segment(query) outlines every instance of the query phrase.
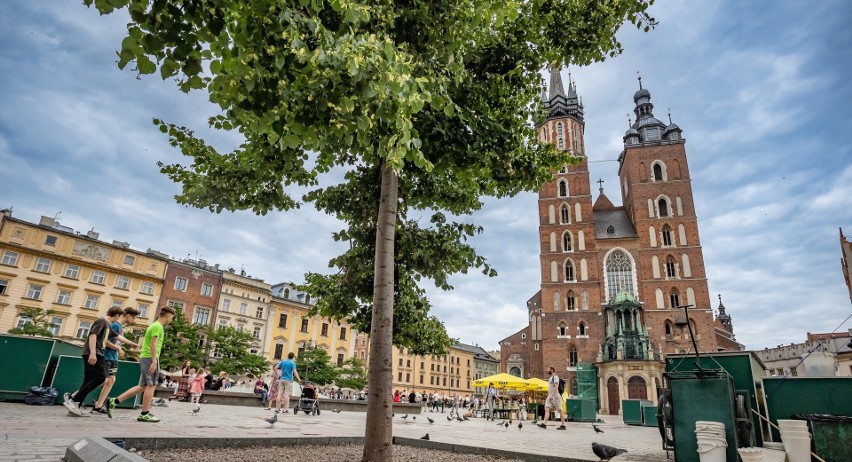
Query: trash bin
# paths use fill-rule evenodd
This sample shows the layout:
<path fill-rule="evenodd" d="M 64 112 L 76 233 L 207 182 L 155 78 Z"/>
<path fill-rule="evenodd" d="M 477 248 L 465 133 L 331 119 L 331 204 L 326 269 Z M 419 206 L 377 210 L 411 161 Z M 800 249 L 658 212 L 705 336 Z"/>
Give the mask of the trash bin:
<path fill-rule="evenodd" d="M 852 461 L 852 444 L 848 443 L 852 440 L 852 417 L 823 414 L 803 414 L 793 416 L 794 419 L 806 420 L 810 423 L 813 442 L 814 452 L 823 459 L 827 461 Z"/>
<path fill-rule="evenodd" d="M 643 417 L 644 419 L 644 426 L 649 427 L 658 427 L 658 420 L 656 416 L 657 406 L 653 405 L 642 406 Z"/>

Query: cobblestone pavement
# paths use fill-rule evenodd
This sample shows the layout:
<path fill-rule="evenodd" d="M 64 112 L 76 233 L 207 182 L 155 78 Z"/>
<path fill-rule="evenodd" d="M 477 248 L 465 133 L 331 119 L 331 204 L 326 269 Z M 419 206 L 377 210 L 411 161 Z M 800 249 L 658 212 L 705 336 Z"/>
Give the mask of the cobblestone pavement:
<path fill-rule="evenodd" d="M 66 446 L 86 436 L 101 436 L 107 438 L 137 437 L 239 438 L 343 436 L 363 436 L 367 413 L 353 412 L 332 413 L 327 409 L 318 416 L 282 414 L 274 427 L 263 421 L 273 414 L 258 407 L 203 405 L 197 415 L 190 413 L 193 404 L 172 402 L 168 407 L 153 407 L 152 412 L 163 420 L 158 423 L 137 422 L 138 411 L 117 408 L 113 419 L 97 414 L 90 417 L 70 417 L 63 406 L 28 406 L 16 403 L 0 403 L 0 460 L 20 462 L 27 461 L 59 460 L 64 454 Z M 627 426 L 616 416 L 599 416 L 606 422 L 597 424 L 606 433 L 596 434 L 589 423 L 567 423 L 568 431 L 557 431 L 552 422 L 546 431 L 526 422 L 520 431 L 515 420 L 508 429 L 483 419 L 472 419 L 467 422 L 446 421 L 446 414 L 428 412 L 404 420 L 398 414 L 394 420 L 393 432 L 395 436 L 419 438 L 428 432 L 432 441 L 529 453 L 555 455 L 585 460 L 598 460 L 591 452 L 591 442 L 596 442 L 627 449 L 634 460 L 665 461 L 665 452 L 660 449 L 660 437 L 656 428 Z M 434 419 L 434 424 L 428 424 L 427 417 Z"/>

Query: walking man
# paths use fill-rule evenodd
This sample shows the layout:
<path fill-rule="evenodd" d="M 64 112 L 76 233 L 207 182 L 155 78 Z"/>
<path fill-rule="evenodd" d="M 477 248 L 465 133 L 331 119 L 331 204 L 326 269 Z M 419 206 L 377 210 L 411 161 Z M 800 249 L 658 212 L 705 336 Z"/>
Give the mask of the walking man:
<path fill-rule="evenodd" d="M 300 378 L 296 369 L 296 365 L 293 359 L 295 356 L 293 352 L 289 352 L 286 360 L 281 361 L 279 364 L 281 371 L 279 390 L 280 395 L 276 412 L 277 414 L 281 409 L 281 403 L 283 400 L 284 408 L 283 414 L 289 413 L 289 403 L 290 397 L 293 391 L 293 383 L 294 377 L 297 382 L 300 382 Z"/>
<path fill-rule="evenodd" d="M 487 390 L 486 391 L 486 400 L 488 412 L 488 420 L 493 420 L 494 403 L 497 395 L 496 388 L 495 390 L 493 382 L 490 382 Z"/>
<path fill-rule="evenodd" d="M 131 307 L 127 307 L 116 318 L 110 325 L 110 331 L 107 338 L 104 353 L 108 374 L 98 398 L 93 407 L 93 411 L 103 414 L 107 414 L 104 403 L 115 382 L 118 368 L 118 360 L 125 355 L 121 346 L 123 342 L 129 344 L 136 349 L 140 348 L 140 345 L 127 339 L 123 335 L 124 327 L 134 322 L 139 311 Z M 110 308 L 111 311 L 116 308 Z"/>
<path fill-rule="evenodd" d="M 545 411 L 544 422 L 537 425 L 542 429 L 546 429 L 552 408 L 558 410 L 560 415 L 561 425 L 556 430 L 566 430 L 565 424 L 565 414 L 562 410 L 562 398 L 558 391 L 560 382 L 559 377 L 555 374 L 555 369 L 552 365 L 549 369 L 548 373 L 550 377 L 548 381 L 548 394 L 545 403 Z"/>
<path fill-rule="evenodd" d="M 111 418 L 116 405 L 143 392 L 141 413 L 137 420 L 143 422 L 160 422 L 159 418 L 150 413 L 150 406 L 159 379 L 159 358 L 164 338 L 164 326 L 171 323 L 176 311 L 170 306 L 162 306 L 157 320 L 147 328 L 140 352 L 140 380 L 139 385 L 131 388 L 116 398 L 110 398 L 107 402 L 107 414 Z"/>
<path fill-rule="evenodd" d="M 121 307 L 112 307 L 107 313 L 106 317 L 99 318 L 93 322 L 83 347 L 82 355 L 84 370 L 83 382 L 75 393 L 65 393 L 63 403 L 68 410 L 70 415 L 81 417 L 90 416 L 91 414 L 83 410 L 84 402 L 88 394 L 103 383 L 107 376 L 107 366 L 104 356 L 104 344 L 111 324 L 122 311 Z"/>

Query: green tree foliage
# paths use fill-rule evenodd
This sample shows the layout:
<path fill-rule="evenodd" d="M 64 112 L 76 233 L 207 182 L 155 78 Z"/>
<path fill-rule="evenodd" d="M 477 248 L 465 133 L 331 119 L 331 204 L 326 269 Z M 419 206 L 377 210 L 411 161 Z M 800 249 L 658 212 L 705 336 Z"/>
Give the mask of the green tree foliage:
<path fill-rule="evenodd" d="M 161 165 L 161 171 L 183 186 L 177 202 L 213 210 L 251 210 L 259 214 L 298 207 L 301 200 L 290 195 L 295 186 L 311 188 L 335 166 L 349 169 L 343 183 L 315 191 L 301 198 L 344 220 L 349 228 L 338 235 L 369 263 L 353 262 L 353 254 L 336 260 L 338 274 L 329 278 L 330 290 L 358 286 L 346 308 L 354 310 L 361 326 L 370 318 L 371 347 L 370 394 L 364 460 L 391 460 L 390 361 L 392 340 L 415 346 L 417 325 L 427 326 L 423 341 L 436 347 L 447 346 L 438 321 L 425 315 L 429 304 L 417 287 L 422 277 L 441 285 L 441 276 L 475 267 L 494 274 L 463 240 L 479 228 L 454 222 L 444 225 L 459 232 L 440 268 L 434 267 L 404 246 L 422 235 L 440 234 L 441 210 L 460 217 L 481 208 L 481 196 L 502 197 L 537 188 L 558 168 L 571 162 L 568 153 L 539 142 L 531 123 L 542 116 L 538 96 L 543 88 L 542 70 L 547 66 L 584 65 L 618 54 L 622 48 L 614 34 L 626 20 L 647 30 L 654 22 L 645 12 L 653 0 L 447 0 L 366 1 L 357 0 L 83 0 L 105 14 L 127 6 L 131 20 L 119 54 L 119 68 L 134 62 L 138 74 L 159 73 L 163 79 L 175 78 L 181 90 L 203 89 L 221 111 L 208 120 L 212 128 L 239 132 L 245 141 L 231 152 L 221 153 L 188 128 L 155 119 L 155 124 L 191 161 L 191 165 Z M 336 204 L 326 196 L 334 188 L 342 188 L 353 201 Z M 426 230 L 418 227 L 416 212 L 433 215 Z M 332 314 L 342 308 L 329 305 L 317 309 Z M 399 328 L 401 316 L 419 321 Z M 370 229 L 375 229 L 374 253 L 370 255 Z"/>
<path fill-rule="evenodd" d="M 324 386 L 335 382 L 338 375 L 338 371 L 336 367 L 331 364 L 331 360 L 327 352 L 321 348 L 309 348 L 297 355 L 295 360 L 297 371 L 300 375 L 301 381 L 308 381 L 320 386 Z"/>
<path fill-rule="evenodd" d="M 363 390 L 367 384 L 367 377 L 363 362 L 357 358 L 353 357 L 344 361 L 342 367 L 338 369 L 338 377 L 335 383 L 339 388 L 346 388 L 354 390 Z"/>
<path fill-rule="evenodd" d="M 52 315 L 56 312 L 53 310 L 44 310 L 33 307 L 24 307 L 19 310 L 19 317 L 30 320 L 20 328 L 12 328 L 7 332 L 11 334 L 35 336 L 48 337 L 54 337 L 48 328 L 57 326 L 51 322 Z"/>
<path fill-rule="evenodd" d="M 161 357 L 161 368 L 165 370 L 171 370 L 179 368 L 181 364 L 188 360 L 195 364 L 201 364 L 205 362 L 205 350 L 200 346 L 201 336 L 201 326 L 191 323 L 186 319 L 183 308 L 177 305 L 171 305 L 176 311 L 173 321 L 168 325 L 164 327 L 164 339 Z"/>
<path fill-rule="evenodd" d="M 144 330 L 140 330 L 137 328 L 132 328 L 133 325 L 129 326 L 125 326 L 123 335 L 125 338 L 141 345 L 141 339 L 144 338 Z M 125 355 L 123 359 L 124 360 L 138 361 L 140 352 L 138 350 L 134 350 L 130 344 L 122 343 L 121 347 Z M 167 358 L 162 358 L 164 367 L 163 368 L 164 371 L 169 369 L 165 365 Z"/>
<path fill-rule="evenodd" d="M 230 326 L 217 328 L 209 334 L 209 340 L 214 349 L 221 357 L 210 364 L 211 370 L 216 374 L 221 371 L 238 375 L 251 374 L 258 377 L 269 370 L 269 364 L 266 359 L 249 351 L 255 339 L 252 334 L 246 331 L 242 331 Z"/>

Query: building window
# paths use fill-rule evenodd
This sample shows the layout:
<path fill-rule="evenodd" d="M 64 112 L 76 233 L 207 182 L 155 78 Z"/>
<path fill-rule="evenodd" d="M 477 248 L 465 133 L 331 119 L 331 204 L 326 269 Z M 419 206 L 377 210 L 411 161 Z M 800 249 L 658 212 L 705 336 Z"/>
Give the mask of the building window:
<path fill-rule="evenodd" d="M 5 294 L 7 290 L 8 286 L 8 280 L 0 280 L 0 295 Z"/>
<path fill-rule="evenodd" d="M 558 191 L 559 197 L 566 197 L 569 195 L 568 192 L 568 185 L 567 181 L 561 179 L 558 183 Z"/>
<path fill-rule="evenodd" d="M 243 302 L 240 304 L 240 308 L 239 313 L 242 315 L 246 315 L 247 311 L 247 303 Z"/>
<path fill-rule="evenodd" d="M 339 339 L 342 340 L 346 340 L 346 329 L 345 327 L 341 327 L 340 330 L 340 334 Z"/>
<path fill-rule="evenodd" d="M 207 325 L 209 321 L 210 311 L 209 309 L 196 307 L 193 314 L 193 323 L 199 325 Z"/>
<path fill-rule="evenodd" d="M 243 332 L 245 329 L 245 324 L 240 322 L 238 322 L 236 326 L 237 330 L 241 332 Z"/>
<path fill-rule="evenodd" d="M 228 319 L 220 319 L 219 324 L 219 328 L 224 328 L 228 326 Z"/>
<path fill-rule="evenodd" d="M 261 327 L 257 326 L 255 326 L 253 331 L 253 335 L 255 339 L 260 339 L 261 335 Z"/>
<path fill-rule="evenodd" d="M 127 265 L 133 265 L 135 262 L 135 257 L 131 255 L 125 255 L 124 260 L 124 264 Z"/>
<path fill-rule="evenodd" d="M 138 307 L 139 314 L 138 317 L 145 318 L 147 318 L 148 305 L 146 304 L 139 304 Z"/>
<path fill-rule="evenodd" d="M 411 362 L 409 358 L 407 361 L 406 359 L 406 367 L 409 368 L 411 367 Z"/>
<path fill-rule="evenodd" d="M 665 262 L 666 270 L 666 276 L 669 278 L 675 278 L 676 276 L 676 269 L 675 262 L 672 256 L 668 256 L 666 259 L 666 264 Z"/>
<path fill-rule="evenodd" d="M 582 322 L 581 321 L 578 328 L 579 334 L 579 335 L 583 336 L 587 335 L 586 331 L 586 327 L 584 323 Z"/>
<path fill-rule="evenodd" d="M 677 289 L 673 288 L 670 292 L 670 308 L 672 309 L 676 309 L 680 304 L 679 297 L 679 293 Z"/>
<path fill-rule="evenodd" d="M 52 335 L 56 336 L 60 336 L 61 327 L 63 322 L 63 318 L 58 316 L 52 318 L 50 324 L 47 329 Z"/>
<path fill-rule="evenodd" d="M 47 235 L 45 239 L 45 245 L 51 246 L 55 246 L 57 242 L 57 237 L 55 236 L 51 236 Z"/>
<path fill-rule="evenodd" d="M 119 276 L 118 280 L 117 281 L 116 287 L 120 289 L 128 289 L 130 281 L 130 279 L 126 276 Z"/>
<path fill-rule="evenodd" d="M 22 329 L 27 325 L 32 323 L 32 319 L 31 318 L 27 316 L 21 315 L 18 320 L 16 327 L 18 329 Z"/>
<path fill-rule="evenodd" d="M 256 312 L 256 318 L 261 319 L 263 319 L 264 313 L 264 308 L 260 306 L 258 306 Z"/>
<path fill-rule="evenodd" d="M 671 227 L 667 224 L 663 226 L 662 235 L 663 246 L 671 246 L 673 241 L 672 238 L 672 232 Z"/>
<path fill-rule="evenodd" d="M 424 384 L 424 376 L 422 375 L 420 375 L 419 379 L 419 383 L 422 384 Z"/>
<path fill-rule="evenodd" d="M 666 321 L 665 323 L 664 330 L 666 336 L 671 336 L 672 334 L 672 324 L 670 321 Z"/>
<path fill-rule="evenodd" d="M 64 277 L 77 280 L 80 268 L 78 265 L 71 264 L 66 265 L 66 270 L 64 276 Z"/>
<path fill-rule="evenodd" d="M 283 357 L 283 349 L 284 345 L 282 344 L 276 344 L 274 350 L 273 359 L 277 360 L 281 360 Z"/>
<path fill-rule="evenodd" d="M 100 298 L 96 295 L 87 295 L 86 302 L 85 300 L 84 306 L 85 308 L 90 309 L 97 309 L 97 305 Z"/>
<path fill-rule="evenodd" d="M 230 309 L 231 300 L 226 298 L 224 300 L 223 298 L 222 310 L 226 312 L 228 312 Z"/>
<path fill-rule="evenodd" d="M 52 262 L 50 259 L 44 258 L 38 258 L 35 269 L 36 272 L 49 273 Z"/>
<path fill-rule="evenodd" d="M 565 281 L 574 281 L 574 268 L 573 263 L 569 260 L 565 262 L 564 271 L 564 275 Z"/>
<path fill-rule="evenodd" d="M 566 302 L 567 306 L 566 309 L 569 311 L 574 311 L 577 309 L 576 306 L 576 297 L 573 292 L 574 291 L 569 291 L 566 298 Z"/>
<path fill-rule="evenodd" d="M 213 288 L 212 284 L 207 283 L 203 283 L 201 287 L 201 295 L 204 296 L 212 296 L 212 292 Z"/>
<path fill-rule="evenodd" d="M 305 304 L 310 304 L 311 300 L 311 298 L 310 294 L 306 294 L 305 297 Z"/>
<path fill-rule="evenodd" d="M 609 300 L 614 299 L 619 289 L 625 289 L 629 294 L 634 294 L 633 281 L 632 264 L 631 260 L 625 251 L 617 249 L 611 252 L 607 257 L 605 266 L 607 274 L 608 292 Z"/>
<path fill-rule="evenodd" d="M 573 344 L 569 350 L 569 367 L 576 367 L 578 362 L 578 353 L 576 348 Z"/>
<path fill-rule="evenodd" d="M 105 273 L 101 271 L 95 271 L 93 272 L 91 282 L 95 284 L 103 285 L 105 280 Z"/>
<path fill-rule="evenodd" d="M 447 379 L 445 376 L 443 379 L 443 386 L 446 386 L 447 384 Z"/>
<path fill-rule="evenodd" d="M 338 367 L 342 367 L 343 366 L 344 358 L 344 354 L 342 353 L 338 353 L 337 356 L 337 365 Z M 421 384 L 422 382 L 422 375 L 421 377 Z"/>
<path fill-rule="evenodd" d="M 84 339 L 88 336 L 91 325 L 91 323 L 87 321 L 81 321 L 78 328 L 76 333 L 75 338 L 80 339 Z"/>
<path fill-rule="evenodd" d="M 653 166 L 653 177 L 654 181 L 664 181 L 663 171 L 662 167 L 659 163 L 655 163 Z"/>
<path fill-rule="evenodd" d="M 659 216 L 662 217 L 668 217 L 669 215 L 669 209 L 668 202 L 665 198 L 661 198 L 658 200 L 658 204 Z"/>
<path fill-rule="evenodd" d="M 323 323 L 321 327 L 321 335 L 324 336 L 328 336 L 328 329 L 329 325 L 327 323 Z"/>
<path fill-rule="evenodd" d="M 398 363 L 399 367 L 402 367 L 403 365 L 403 359 L 401 358 L 400 357 Z"/>
<path fill-rule="evenodd" d="M 1 264 L 8 266 L 16 266 L 19 255 L 17 252 L 6 250 L 3 254 Z"/>
<path fill-rule="evenodd" d="M 174 288 L 175 290 L 186 291 L 188 282 L 188 279 L 179 277 L 178 276 L 175 280 Z"/>
<path fill-rule="evenodd" d="M 278 327 L 281 328 L 286 328 L 287 326 L 288 315 L 282 312 L 279 316 L 279 320 Z"/>
<path fill-rule="evenodd" d="M 563 233 L 562 240 L 563 252 L 573 251 L 572 250 L 572 241 L 570 232 L 567 231 Z"/>
<path fill-rule="evenodd" d="M 300 331 L 304 333 L 308 332 L 308 324 L 309 320 L 307 318 L 303 318 L 301 321 L 301 327 Z"/>
<path fill-rule="evenodd" d="M 560 220 L 562 224 L 566 224 L 570 223 L 570 209 L 568 205 L 563 203 L 560 209 Z"/>
<path fill-rule="evenodd" d="M 112 307 L 120 307 L 123 305 L 123 301 L 118 299 L 113 299 L 111 306 Z"/>
<path fill-rule="evenodd" d="M 535 343 L 534 346 L 536 351 L 539 351 L 540 348 L 539 343 Z"/>
<path fill-rule="evenodd" d="M 43 289 L 43 286 L 31 284 L 28 289 L 26 298 L 34 300 L 40 300 Z"/>
<path fill-rule="evenodd" d="M 290 290 L 289 288 L 285 288 L 283 292 L 283 298 L 288 299 L 290 298 Z"/>
<path fill-rule="evenodd" d="M 558 335 L 561 336 L 567 336 L 567 327 L 564 322 L 560 322 L 558 330 Z"/>

